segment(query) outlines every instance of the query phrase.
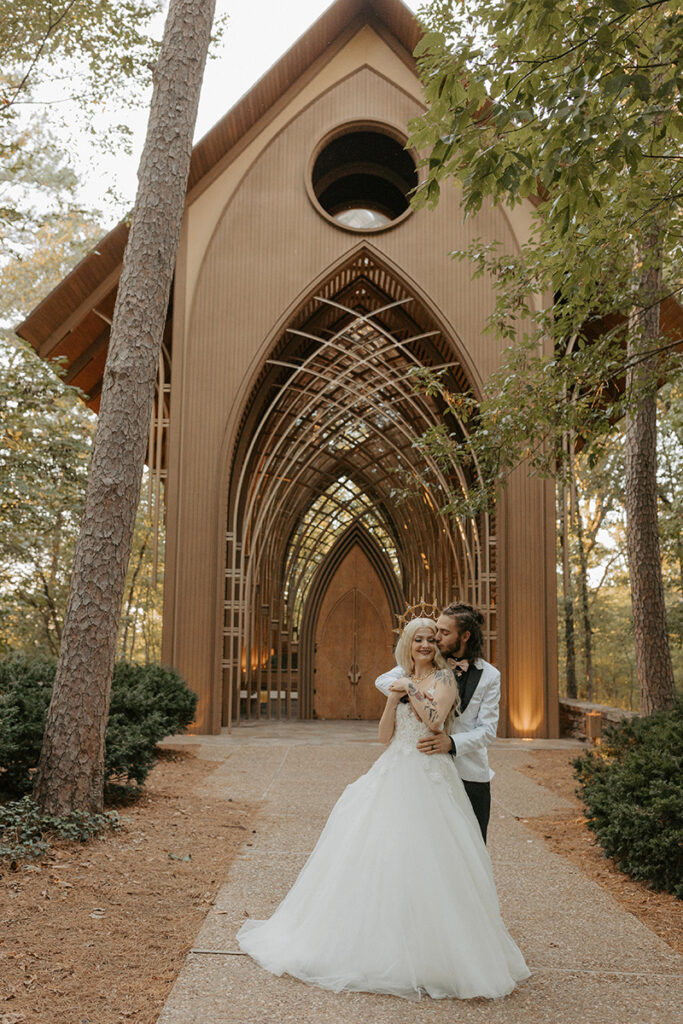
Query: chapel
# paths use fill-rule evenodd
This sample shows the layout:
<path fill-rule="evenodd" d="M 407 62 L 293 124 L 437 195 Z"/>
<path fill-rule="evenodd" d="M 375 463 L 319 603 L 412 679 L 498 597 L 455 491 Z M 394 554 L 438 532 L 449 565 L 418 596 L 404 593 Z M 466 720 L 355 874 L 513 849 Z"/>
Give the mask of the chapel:
<path fill-rule="evenodd" d="M 526 202 L 511 210 L 486 204 L 475 218 L 464 220 L 456 187 L 444 187 L 438 209 L 415 211 L 409 198 L 420 178 L 419 155 L 406 147 L 410 123 L 425 107 L 412 53 L 420 37 L 420 24 L 400 0 L 337 0 L 194 148 L 149 440 L 148 463 L 165 529 L 163 663 L 176 667 L 200 697 L 194 731 L 211 734 L 253 719 L 378 719 L 383 702 L 372 681 L 392 665 L 397 626 L 408 605 L 442 606 L 458 599 L 475 604 L 485 617 L 486 656 L 502 670 L 501 736 L 558 736 L 555 515 L 554 484 L 517 469 L 493 512 L 459 520 L 442 512 L 454 491 L 464 494 L 477 486 L 476 462 L 437 461 L 416 442 L 426 431 L 442 424 L 466 443 L 469 426 L 448 416 L 441 401 L 416 387 L 416 375 L 424 367 L 439 371 L 449 390 L 478 396 L 502 357 L 502 344 L 484 329 L 495 300 L 491 284 L 448 255 L 476 238 L 498 242 L 515 253 L 529 235 L 533 206 Z M 124 222 L 110 232 L 18 328 L 44 359 L 62 359 L 67 381 L 80 387 L 96 412 L 127 232 Z"/>

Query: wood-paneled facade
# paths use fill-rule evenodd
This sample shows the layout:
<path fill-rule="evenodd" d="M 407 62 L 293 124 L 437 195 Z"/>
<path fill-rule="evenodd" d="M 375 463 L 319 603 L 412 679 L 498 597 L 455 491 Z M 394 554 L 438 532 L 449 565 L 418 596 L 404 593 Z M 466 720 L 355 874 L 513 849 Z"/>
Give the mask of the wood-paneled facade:
<path fill-rule="evenodd" d="M 196 148 L 167 325 L 161 409 L 152 431 L 155 464 L 165 480 L 166 534 L 163 658 L 181 671 L 200 697 L 196 730 L 207 734 L 254 715 L 310 717 L 328 707 L 345 717 L 370 714 L 371 702 L 342 686 L 364 686 L 375 662 L 359 663 L 374 642 L 390 662 L 390 621 L 409 601 L 464 599 L 479 604 L 485 615 L 488 650 L 502 670 L 504 685 L 501 735 L 557 736 L 554 492 L 552 484 L 516 472 L 494 516 L 459 523 L 439 515 L 451 488 L 477 486 L 474 470 L 433 464 L 413 443 L 419 432 L 444 420 L 439 403 L 414 391 L 410 374 L 421 365 L 443 367 L 451 388 L 480 390 L 501 357 L 500 344 L 483 330 L 494 299 L 490 285 L 447 254 L 477 238 L 498 240 L 515 252 L 527 236 L 531 209 L 508 211 L 486 206 L 476 218 L 464 223 L 455 190 L 444 189 L 438 211 L 407 212 L 382 228 L 349 230 L 321 209 L 310 181 L 314 159 L 327 140 L 355 127 L 405 140 L 408 122 L 423 109 L 411 53 L 420 33 L 411 13 L 397 0 L 339 0 Z M 95 408 L 126 229 L 117 228 L 19 329 L 45 357 L 64 355 Z M 346 660 L 333 694 L 324 688 L 336 657 Z M 329 638 L 339 634 L 337 654 Z"/>

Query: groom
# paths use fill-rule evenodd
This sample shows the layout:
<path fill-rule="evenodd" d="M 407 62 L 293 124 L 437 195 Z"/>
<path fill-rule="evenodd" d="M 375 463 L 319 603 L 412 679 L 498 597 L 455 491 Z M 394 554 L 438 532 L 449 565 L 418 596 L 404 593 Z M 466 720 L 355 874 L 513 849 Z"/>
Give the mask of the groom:
<path fill-rule="evenodd" d="M 456 602 L 444 609 L 437 621 L 437 644 L 441 653 L 454 673 L 460 693 L 460 707 L 452 735 L 438 733 L 423 737 L 418 742 L 418 749 L 427 756 L 437 753 L 451 754 L 473 808 L 485 843 L 490 815 L 490 779 L 494 776 L 488 764 L 487 747 L 496 736 L 500 698 L 500 672 L 482 658 L 483 644 L 482 626 L 484 617 L 470 605 Z M 403 676 L 403 670 L 398 666 L 377 678 L 374 685 L 387 696 L 391 683 Z"/>

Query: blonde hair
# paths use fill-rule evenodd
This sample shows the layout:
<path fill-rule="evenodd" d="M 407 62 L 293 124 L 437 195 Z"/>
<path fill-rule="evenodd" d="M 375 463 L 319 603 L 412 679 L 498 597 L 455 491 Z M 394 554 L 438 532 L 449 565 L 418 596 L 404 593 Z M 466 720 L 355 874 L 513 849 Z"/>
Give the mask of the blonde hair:
<path fill-rule="evenodd" d="M 422 628 L 428 628 L 436 635 L 437 627 L 435 620 L 425 618 L 413 618 L 406 624 L 396 646 L 395 655 L 397 665 L 409 676 L 413 674 L 415 670 L 414 662 L 411 653 L 412 642 L 416 633 Z M 436 646 L 434 662 L 436 668 L 445 668 L 447 663 Z"/>
<path fill-rule="evenodd" d="M 412 643 L 415 635 L 419 629 L 431 629 L 436 635 L 437 629 L 436 621 L 427 617 L 411 619 L 406 625 L 398 641 L 395 651 L 396 664 L 409 676 L 413 676 L 415 669 L 414 663 L 411 653 Z M 456 699 L 444 722 L 444 731 L 450 732 L 452 723 L 457 716 L 460 702 L 459 694 L 456 687 Z M 443 656 L 435 645 L 434 665 L 437 670 L 445 670 L 452 675 Z M 453 686 L 456 680 L 453 676 Z"/>

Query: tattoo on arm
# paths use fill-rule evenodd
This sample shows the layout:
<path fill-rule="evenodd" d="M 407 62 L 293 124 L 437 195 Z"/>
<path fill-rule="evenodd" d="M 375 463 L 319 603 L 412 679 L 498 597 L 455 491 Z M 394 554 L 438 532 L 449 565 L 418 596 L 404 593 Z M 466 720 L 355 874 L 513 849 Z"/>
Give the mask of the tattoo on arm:
<path fill-rule="evenodd" d="M 416 700 L 420 702 L 425 702 L 425 696 L 422 692 L 418 690 L 413 681 L 411 680 L 408 684 L 408 693 Z"/>
<path fill-rule="evenodd" d="M 411 680 L 408 685 L 408 692 L 417 702 L 424 705 L 427 716 L 430 722 L 434 722 L 437 718 L 437 711 L 435 702 L 431 699 L 426 697 L 422 692 L 418 690 L 414 683 Z"/>

